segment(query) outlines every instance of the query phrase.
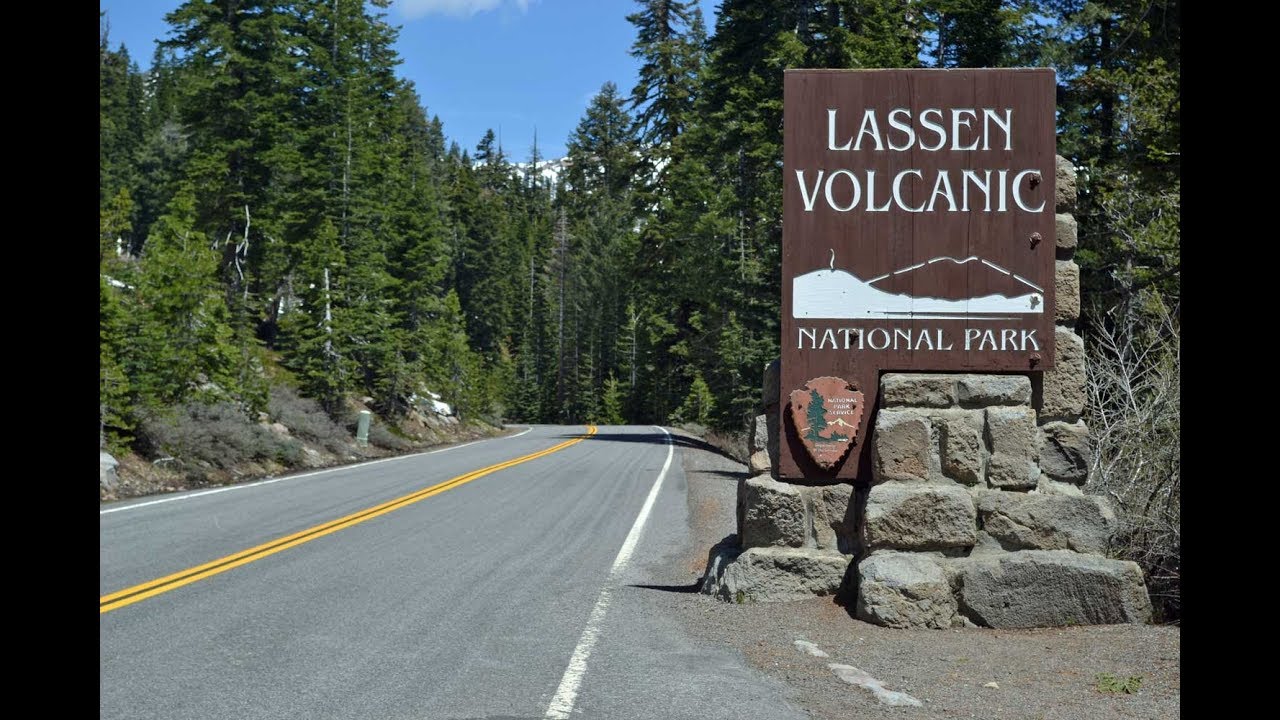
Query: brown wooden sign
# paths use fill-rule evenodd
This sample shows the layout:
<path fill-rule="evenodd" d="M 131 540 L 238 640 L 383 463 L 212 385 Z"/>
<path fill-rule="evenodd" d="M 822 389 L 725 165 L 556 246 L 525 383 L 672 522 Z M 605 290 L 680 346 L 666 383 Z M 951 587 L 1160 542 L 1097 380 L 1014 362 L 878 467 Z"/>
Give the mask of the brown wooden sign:
<path fill-rule="evenodd" d="M 788 70 L 784 82 L 784 211 L 782 249 L 781 383 L 784 399 L 814 378 L 831 377 L 853 382 L 862 391 L 867 408 L 852 439 L 854 451 L 828 466 L 807 450 L 794 400 L 781 408 L 780 476 L 791 479 L 869 479 L 865 440 L 881 371 L 1038 371 L 1053 367 L 1055 224 L 1054 220 L 1055 82 L 1051 69 L 1006 70 Z"/>

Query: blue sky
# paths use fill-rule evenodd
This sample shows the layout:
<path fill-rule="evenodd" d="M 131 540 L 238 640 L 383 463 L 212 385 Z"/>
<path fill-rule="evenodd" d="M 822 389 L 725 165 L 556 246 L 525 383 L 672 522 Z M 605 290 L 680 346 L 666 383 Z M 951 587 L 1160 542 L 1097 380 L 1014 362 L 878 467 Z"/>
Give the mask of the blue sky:
<path fill-rule="evenodd" d="M 536 128 L 540 155 L 559 158 L 590 99 L 606 81 L 614 81 L 625 96 L 631 92 L 639 65 L 629 54 L 635 28 L 624 18 L 638 7 L 634 0 L 394 0 L 388 20 L 402 26 L 397 48 L 403 61 L 397 73 L 413 81 L 429 115 L 441 117 L 447 138 L 472 151 L 488 127 L 500 134 L 504 150 L 515 161 L 527 160 Z M 180 0 L 99 0 L 110 23 L 109 40 L 113 48 L 122 43 L 144 71 L 151 60 L 155 41 L 166 37 L 168 28 L 162 17 L 181 4 Z M 699 0 L 710 33 L 714 28 L 714 10 L 721 0 Z"/>

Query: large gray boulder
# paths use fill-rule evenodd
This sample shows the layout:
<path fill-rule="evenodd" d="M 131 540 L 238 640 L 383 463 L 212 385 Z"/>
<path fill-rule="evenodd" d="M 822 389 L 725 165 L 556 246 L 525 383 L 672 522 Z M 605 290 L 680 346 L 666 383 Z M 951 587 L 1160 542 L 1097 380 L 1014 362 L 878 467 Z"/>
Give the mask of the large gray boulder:
<path fill-rule="evenodd" d="M 1081 417 L 1084 409 L 1086 388 L 1086 359 L 1083 339 L 1066 327 L 1055 326 L 1055 369 L 1043 371 L 1038 379 L 1039 387 L 1034 387 L 1041 421 L 1064 420 L 1072 422 Z"/>
<path fill-rule="evenodd" d="M 1031 383 L 1026 375 L 966 374 L 957 377 L 957 399 L 961 405 L 968 407 L 999 405 L 1029 405 L 1031 400 Z"/>
<path fill-rule="evenodd" d="M 1104 554 L 1116 526 L 1116 517 L 1109 503 L 1103 498 L 1095 496 L 988 491 L 978 496 L 977 507 L 982 528 L 1006 550 L 1071 550 L 1083 553 Z"/>
<path fill-rule="evenodd" d="M 987 431 L 991 452 L 987 468 L 987 481 L 993 487 L 1011 489 L 1029 489 L 1036 486 L 1038 475 L 1034 465 L 1037 438 L 1036 431 L 1036 414 L 1030 407 L 991 407 L 986 409 Z"/>
<path fill-rule="evenodd" d="M 733 547 L 722 544 L 713 549 L 701 592 L 728 602 L 782 602 L 808 599 L 818 596 L 832 596 L 840 591 L 851 562 L 849 557 L 838 553 L 810 548 L 759 547 L 746 549 L 735 555 Z"/>
<path fill-rule="evenodd" d="M 767 443 L 766 450 L 769 463 L 769 470 L 773 476 L 777 478 L 780 456 L 780 439 L 779 412 L 775 405 L 766 415 L 767 435 Z"/>
<path fill-rule="evenodd" d="M 950 561 L 957 570 L 960 589 L 960 610 L 975 623 L 995 628 L 1049 627 L 1073 625 L 1144 623 L 1150 620 L 1151 608 L 1140 567 L 1135 562 L 1115 560 L 1063 550 L 1029 550 L 1018 552 L 985 555 Z"/>
<path fill-rule="evenodd" d="M 977 513 L 971 495 L 964 487 L 954 484 L 886 483 L 871 487 L 863 519 L 862 538 L 865 549 L 936 550 L 973 545 L 977 538 Z"/>
<path fill-rule="evenodd" d="M 861 561 L 858 566 L 858 594 L 855 613 L 859 619 L 879 625 L 897 628 L 930 628 L 943 629 L 964 624 L 957 614 L 957 602 L 942 566 L 934 556 L 921 553 L 879 551 Z"/>
<path fill-rule="evenodd" d="M 804 498 L 810 521 L 810 543 L 805 543 L 819 549 L 833 551 L 848 555 L 855 553 L 856 533 L 856 511 L 854 507 L 854 487 L 850 484 L 843 483 L 834 485 L 803 488 L 801 492 Z"/>
<path fill-rule="evenodd" d="M 922 410 L 912 409 L 889 410 L 885 408 L 878 413 L 872 436 L 873 478 L 875 482 L 900 481 L 926 481 L 933 476 L 931 469 L 935 456 L 931 420 Z"/>
<path fill-rule="evenodd" d="M 1055 270 L 1055 322 L 1062 324 L 1074 325 L 1079 318 L 1081 307 L 1080 268 L 1076 263 L 1070 260 L 1057 260 Z"/>
<path fill-rule="evenodd" d="M 804 547 L 808 533 L 806 510 L 799 486 L 775 481 L 766 473 L 741 481 L 739 486 L 740 530 L 741 545 L 745 548 L 772 546 Z"/>
<path fill-rule="evenodd" d="M 1058 258 L 1065 258 L 1073 255 L 1078 243 L 1078 224 L 1073 215 L 1066 213 L 1057 213 L 1055 217 L 1056 229 L 1056 246 Z"/>
<path fill-rule="evenodd" d="M 1055 156 L 1055 213 L 1070 213 L 1075 210 L 1077 199 L 1077 175 L 1074 167 L 1068 160 L 1061 156 Z"/>
<path fill-rule="evenodd" d="M 988 454 L 984 439 L 984 415 L 982 410 L 939 410 L 931 414 L 931 422 L 940 432 L 939 443 L 941 447 L 940 467 L 943 474 L 948 478 L 966 485 L 977 485 L 983 483 L 986 462 Z"/>
<path fill-rule="evenodd" d="M 888 373 L 881 378 L 881 395 L 884 406 L 936 407 L 941 408 L 950 407 L 956 403 L 956 380 L 955 375 L 903 373 Z"/>
<path fill-rule="evenodd" d="M 114 492 L 118 485 L 118 479 L 116 468 L 119 463 L 113 456 L 104 451 L 100 451 L 100 491 Z"/>
<path fill-rule="evenodd" d="M 779 403 L 780 395 L 780 359 L 774 359 L 764 367 L 762 382 L 762 398 L 764 409 L 768 410 Z"/>
<path fill-rule="evenodd" d="M 1060 482 L 1082 484 L 1089 478 L 1089 429 L 1082 419 L 1072 423 L 1056 420 L 1041 426 L 1041 442 L 1039 442 L 1039 469 L 1049 477 Z"/>
<path fill-rule="evenodd" d="M 1069 482 L 1065 482 L 1054 480 L 1041 472 L 1035 492 L 1040 494 L 1055 495 L 1082 496 L 1084 493 L 1078 485 Z"/>
<path fill-rule="evenodd" d="M 1088 478 L 1090 452 L 1089 431 L 1084 421 L 1080 420 L 1074 423 L 1055 421 L 1047 423 L 1040 428 L 1041 438 L 1039 449 L 1038 464 L 1042 473 L 1057 481 L 1083 484 Z"/>
<path fill-rule="evenodd" d="M 750 423 L 748 435 L 748 456 L 767 449 L 768 442 L 767 414 L 761 414 L 754 417 Z"/>

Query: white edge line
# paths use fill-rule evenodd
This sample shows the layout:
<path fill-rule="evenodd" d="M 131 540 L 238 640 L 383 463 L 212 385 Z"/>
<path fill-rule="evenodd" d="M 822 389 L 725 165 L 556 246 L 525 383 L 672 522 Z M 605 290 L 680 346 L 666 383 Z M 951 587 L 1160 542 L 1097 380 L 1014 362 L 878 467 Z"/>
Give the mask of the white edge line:
<path fill-rule="evenodd" d="M 1043 288 L 1016 274 L 1011 274 L 1014 278 L 1042 293 L 1044 292 Z"/>
<path fill-rule="evenodd" d="M 530 426 L 526 430 L 514 435 L 483 439 L 430 451 L 397 456 L 352 464 L 334 466 L 320 470 L 220 488 L 202 491 L 100 510 L 100 515 L 124 511 L 171 502 L 180 501 L 225 492 L 263 486 L 282 481 L 304 478 L 342 470 L 346 470 L 399 460 L 446 452 L 493 440 L 506 439 L 514 439 L 530 432 L 534 428 Z"/>
<path fill-rule="evenodd" d="M 1010 271 L 1007 270 L 985 259 L 982 259 L 982 263 L 1002 273 L 1007 275 L 1011 275 Z"/>
<path fill-rule="evenodd" d="M 659 426 L 655 426 L 664 433 L 668 451 L 666 460 L 611 567 L 609 575 L 593 609 L 560 683 L 543 718 L 547 720 L 569 720 L 575 703 L 579 688 L 586 671 L 587 662 L 599 636 L 602 623 L 611 600 L 612 583 L 633 553 L 672 461 L 674 447 L 669 431 Z"/>

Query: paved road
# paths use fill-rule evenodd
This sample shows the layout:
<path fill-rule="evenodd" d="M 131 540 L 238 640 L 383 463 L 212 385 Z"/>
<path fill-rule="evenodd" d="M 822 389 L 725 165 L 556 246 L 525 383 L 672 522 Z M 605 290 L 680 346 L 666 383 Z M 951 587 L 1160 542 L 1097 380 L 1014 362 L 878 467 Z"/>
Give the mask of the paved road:
<path fill-rule="evenodd" d="M 689 572 L 677 559 L 688 554 L 688 521 L 679 446 L 654 427 L 602 427 L 587 439 L 332 532 L 305 535 L 302 544 L 213 568 L 214 574 L 100 614 L 100 712 L 102 718 L 438 718 L 448 720 L 514 718 L 802 718 L 784 687 L 753 670 L 731 649 L 692 639 L 662 613 L 655 586 L 687 585 Z M 100 518 L 100 590 L 104 596 L 186 570 L 332 522 L 482 468 L 541 451 L 587 434 L 584 427 L 535 426 L 525 433 L 429 454 L 334 470 L 221 492 L 170 496 L 103 506 Z"/>

